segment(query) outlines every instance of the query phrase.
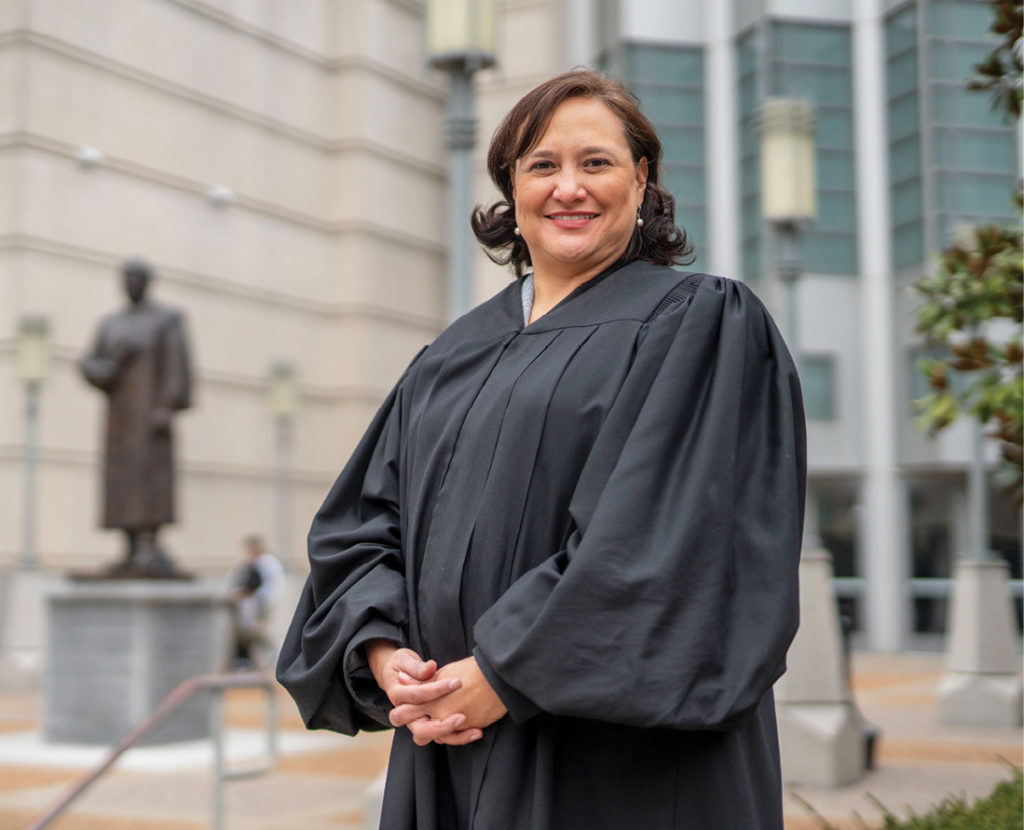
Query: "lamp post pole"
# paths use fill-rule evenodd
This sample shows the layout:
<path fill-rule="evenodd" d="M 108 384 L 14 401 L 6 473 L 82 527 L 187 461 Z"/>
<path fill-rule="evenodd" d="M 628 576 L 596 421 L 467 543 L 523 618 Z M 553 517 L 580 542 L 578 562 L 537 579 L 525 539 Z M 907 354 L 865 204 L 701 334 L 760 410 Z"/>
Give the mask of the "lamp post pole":
<path fill-rule="evenodd" d="M 449 261 L 449 273 L 446 309 L 448 320 L 452 321 L 468 311 L 472 305 L 471 247 L 466 227 L 466 221 L 472 209 L 472 151 L 475 141 L 474 97 L 472 80 L 473 72 L 464 63 L 450 69 L 450 93 L 445 121 L 445 130 L 449 175 L 447 208 L 447 237 Z"/>
<path fill-rule="evenodd" d="M 22 569 L 31 570 L 38 566 L 36 539 L 36 513 L 39 401 L 41 384 L 49 372 L 49 332 L 47 320 L 39 316 L 31 316 L 21 319 L 17 347 L 18 374 L 26 386 L 23 546 L 20 562 Z"/>
<path fill-rule="evenodd" d="M 473 77 L 476 72 L 495 64 L 496 23 L 495 0 L 427 0 L 426 38 L 430 65 L 449 73 L 450 90 L 444 122 L 448 165 L 447 223 L 448 275 L 446 298 L 446 314 L 449 322 L 468 311 L 473 303 L 471 252 L 468 221 L 472 208 L 472 152 L 475 141 L 475 127 Z"/>
<path fill-rule="evenodd" d="M 853 705 L 834 590 L 832 560 L 818 538 L 816 516 L 808 499 L 798 574 L 801 623 L 787 656 L 788 670 L 775 686 L 784 781 L 832 787 L 853 780 L 863 772 L 865 757 L 860 718 Z M 810 102 L 792 99 L 768 98 L 760 111 L 762 190 L 762 214 L 773 227 L 778 278 L 784 289 L 787 341 L 799 373 L 801 345 L 798 311 L 798 285 L 802 270 L 799 251 L 800 228 L 816 218 L 814 162 L 814 113 Z"/>
<path fill-rule="evenodd" d="M 294 420 L 298 404 L 294 367 L 284 363 L 273 366 L 271 373 L 269 391 L 271 411 L 274 417 L 275 427 L 274 543 L 276 554 L 289 569 L 294 565 L 291 548 L 292 536 L 292 485 L 291 481 Z"/>

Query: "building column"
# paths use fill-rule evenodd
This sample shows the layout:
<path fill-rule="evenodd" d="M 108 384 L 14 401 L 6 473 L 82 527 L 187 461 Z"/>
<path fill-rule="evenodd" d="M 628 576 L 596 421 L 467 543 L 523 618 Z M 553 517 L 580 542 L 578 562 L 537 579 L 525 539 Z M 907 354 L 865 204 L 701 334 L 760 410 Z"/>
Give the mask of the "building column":
<path fill-rule="evenodd" d="M 895 367 L 902 356 L 894 332 L 894 294 L 889 227 L 889 193 L 883 0 L 855 0 L 853 30 L 854 97 L 857 156 L 857 187 L 858 249 L 861 273 L 863 339 L 862 390 L 865 458 L 862 484 L 863 536 L 858 553 L 864 581 L 861 616 L 869 647 L 893 652 L 904 646 L 908 619 L 908 560 L 906 525 L 907 497 L 897 469 L 897 404 Z"/>
<path fill-rule="evenodd" d="M 733 2 L 715 2 L 706 5 L 705 137 L 706 155 L 708 241 L 707 270 L 712 273 L 735 278 L 740 275 L 740 205 L 738 167 L 739 156 L 736 117 L 738 110 L 736 76 L 733 36 Z"/>

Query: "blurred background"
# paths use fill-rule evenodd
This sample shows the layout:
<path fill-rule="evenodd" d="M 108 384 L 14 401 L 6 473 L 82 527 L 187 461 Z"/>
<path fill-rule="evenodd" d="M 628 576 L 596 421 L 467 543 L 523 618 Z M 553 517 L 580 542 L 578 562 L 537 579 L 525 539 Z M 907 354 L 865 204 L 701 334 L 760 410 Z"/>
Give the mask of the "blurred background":
<path fill-rule="evenodd" d="M 295 586 L 305 574 L 304 537 L 311 517 L 378 404 L 413 355 L 446 325 L 451 136 L 445 121 L 452 72 L 429 63 L 424 3 L 413 0 L 0 0 L 0 568 L 51 575 L 108 562 L 120 554 L 120 534 L 98 529 L 104 400 L 82 380 L 77 368 L 100 318 L 125 304 L 118 268 L 128 256 L 143 256 L 157 271 L 151 296 L 184 312 L 193 352 L 196 404 L 177 418 L 178 523 L 162 531 L 163 542 L 186 569 L 214 577 L 234 566 L 243 535 L 263 534 Z M 965 82 L 993 46 L 990 4 L 965 0 L 502 0 L 496 5 L 496 64 L 470 74 L 478 122 L 471 158 L 473 202 L 496 199 L 483 164 L 488 137 L 511 104 L 538 82 L 577 65 L 590 65 L 625 79 L 665 142 L 664 179 L 677 200 L 677 217 L 695 242 L 698 269 L 746 280 L 788 326 L 786 288 L 778 277 L 776 234 L 762 215 L 758 114 L 766 98 L 792 95 L 814 103 L 817 217 L 798 236 L 802 273 L 793 286 L 810 443 L 810 515 L 834 561 L 838 592 L 858 646 L 884 651 L 942 647 L 954 562 L 969 545 L 968 471 L 973 453 L 969 420 L 931 438 L 914 426 L 913 400 L 927 391 L 916 364 L 928 350 L 914 328 L 914 282 L 934 267 L 937 253 L 963 223 L 1018 221 L 1010 197 L 1021 170 L 1020 134 Z M 989 546 L 1009 562 L 1020 621 L 1021 525 L 1018 507 L 992 482 L 988 491 Z M 51 359 L 38 383 L 18 374 L 18 338 L 42 329 Z M 474 302 L 490 297 L 511 278 L 473 246 L 469 264 Z M 470 233 L 466 214 L 454 217 L 456 232 Z"/>

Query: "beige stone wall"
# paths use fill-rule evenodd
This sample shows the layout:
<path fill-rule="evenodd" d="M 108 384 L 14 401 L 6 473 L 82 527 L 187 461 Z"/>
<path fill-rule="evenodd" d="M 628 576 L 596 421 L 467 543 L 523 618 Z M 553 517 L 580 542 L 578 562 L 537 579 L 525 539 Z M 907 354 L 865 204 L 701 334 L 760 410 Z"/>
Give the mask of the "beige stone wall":
<path fill-rule="evenodd" d="M 140 253 L 157 267 L 153 298 L 185 311 L 193 346 L 197 381 L 195 408 L 178 418 L 180 522 L 164 536 L 173 553 L 192 568 L 218 572 L 234 561 L 239 537 L 254 530 L 274 539 L 274 426 L 265 395 L 271 366 L 281 361 L 295 365 L 301 391 L 292 477 L 294 525 L 284 557 L 300 564 L 309 519 L 379 401 L 414 353 L 435 335 L 442 321 L 444 258 L 443 79 L 424 66 L 421 4 L 412 0 L 289 0 L 288 4 L 198 0 L 0 0 L 0 494 L 0 565 L 18 558 L 22 547 L 23 393 L 13 371 L 14 337 L 22 314 L 46 314 L 53 334 L 54 363 L 41 400 L 38 541 L 40 556 L 49 567 L 91 566 L 119 555 L 119 535 L 96 530 L 98 466 L 104 400 L 78 377 L 75 362 L 87 347 L 100 317 L 124 304 L 115 269 L 126 256 Z M 75 158 L 83 145 L 102 150 L 104 162 L 86 169 Z M 233 200 L 217 206 L 208 197 L 216 185 L 234 192 Z"/>

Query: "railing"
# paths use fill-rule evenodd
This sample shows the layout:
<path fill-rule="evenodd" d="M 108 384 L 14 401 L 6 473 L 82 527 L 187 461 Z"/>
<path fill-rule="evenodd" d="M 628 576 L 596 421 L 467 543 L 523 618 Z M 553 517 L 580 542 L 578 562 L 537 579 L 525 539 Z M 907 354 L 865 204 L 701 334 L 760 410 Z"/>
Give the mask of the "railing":
<path fill-rule="evenodd" d="M 89 787 L 111 768 L 121 755 L 135 745 L 195 693 L 201 691 L 210 691 L 215 695 L 211 704 L 212 737 L 214 750 L 214 782 L 211 826 L 216 830 L 222 830 L 224 817 L 223 783 L 227 781 L 258 776 L 270 772 L 278 754 L 275 685 L 270 676 L 257 672 L 237 672 L 239 673 L 201 675 L 183 681 L 160 703 L 152 713 L 130 730 L 95 769 L 69 787 L 44 815 L 27 830 L 44 830 Z M 263 688 L 267 694 L 267 733 L 266 757 L 262 764 L 226 771 L 224 764 L 223 691 L 235 688 Z"/>

